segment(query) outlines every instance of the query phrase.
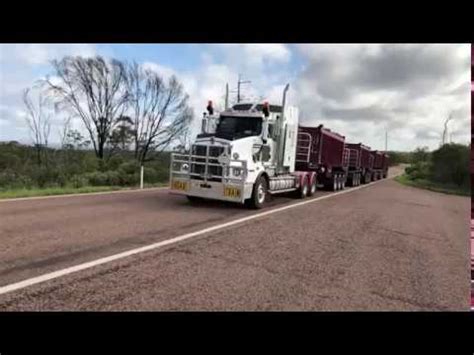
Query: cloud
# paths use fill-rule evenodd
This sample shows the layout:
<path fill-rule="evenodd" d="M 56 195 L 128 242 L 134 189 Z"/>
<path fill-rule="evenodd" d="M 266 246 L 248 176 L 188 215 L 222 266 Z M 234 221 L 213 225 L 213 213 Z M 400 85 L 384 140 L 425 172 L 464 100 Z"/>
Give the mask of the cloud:
<path fill-rule="evenodd" d="M 248 100 L 266 100 L 281 103 L 284 84 L 291 83 L 287 101 L 300 107 L 301 124 L 322 124 L 346 136 L 348 141 L 363 142 L 376 149 L 384 149 L 386 130 L 389 137 L 389 149 L 408 150 L 427 145 L 432 149 L 439 145 L 444 120 L 451 111 L 455 118 L 450 124 L 449 133 L 455 141 L 465 143 L 469 141 L 470 113 L 470 45 L 464 44 L 410 44 L 406 45 L 360 44 L 341 45 L 331 44 L 211 44 L 199 46 L 198 65 L 181 69 L 148 59 L 141 62 L 143 66 L 160 74 L 166 79 L 175 74 L 188 94 L 196 116 L 193 129 L 197 132 L 207 100 L 212 100 L 217 108 L 222 108 L 224 103 L 225 85 L 229 84 L 231 91 L 231 101 L 236 99 L 235 89 L 239 74 L 252 82 L 243 87 L 243 97 Z M 0 139 L 17 139 L 26 134 L 16 111 L 21 107 L 21 91 L 47 72 L 49 60 L 66 55 L 95 55 L 98 51 L 112 55 L 114 49 L 93 45 L 0 45 L 0 122 Z"/>
<path fill-rule="evenodd" d="M 97 49 L 95 45 L 87 44 L 0 44 L 0 107 L 8 109 L 0 112 L 3 122 L 0 131 L 0 140 L 18 140 L 24 143 L 30 142 L 29 134 L 22 112 L 23 112 L 22 93 L 25 88 L 33 86 L 36 81 L 51 71 L 49 64 L 52 59 L 59 59 L 66 55 L 72 55 L 93 56 L 97 54 Z M 51 133 L 51 141 L 58 141 L 57 131 L 59 130 L 59 124 L 58 119 L 53 122 Z"/>
<path fill-rule="evenodd" d="M 301 108 L 303 121 L 314 124 L 320 121 L 340 127 L 341 133 L 350 132 L 350 136 L 355 137 L 379 149 L 383 148 L 385 129 L 392 137 L 390 149 L 412 149 L 421 144 L 435 148 L 439 142 L 437 131 L 442 130 L 443 120 L 451 110 L 457 116 L 456 121 L 463 125 L 469 122 L 470 88 L 470 49 L 469 45 L 411 45 L 297 45 L 297 51 L 306 58 L 306 64 L 296 81 L 297 103 Z M 459 139 L 466 138 L 459 134 Z"/>

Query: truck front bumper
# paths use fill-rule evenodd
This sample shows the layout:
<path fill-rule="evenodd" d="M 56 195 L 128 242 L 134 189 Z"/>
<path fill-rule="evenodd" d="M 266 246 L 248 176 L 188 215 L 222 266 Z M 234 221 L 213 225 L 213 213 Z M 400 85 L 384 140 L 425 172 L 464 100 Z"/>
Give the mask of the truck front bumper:
<path fill-rule="evenodd" d="M 244 203 L 246 199 L 251 197 L 253 185 L 251 184 L 237 184 L 217 182 L 197 180 L 193 179 L 172 177 L 170 188 L 171 193 L 175 194 L 198 197 L 217 200 L 240 203 Z"/>

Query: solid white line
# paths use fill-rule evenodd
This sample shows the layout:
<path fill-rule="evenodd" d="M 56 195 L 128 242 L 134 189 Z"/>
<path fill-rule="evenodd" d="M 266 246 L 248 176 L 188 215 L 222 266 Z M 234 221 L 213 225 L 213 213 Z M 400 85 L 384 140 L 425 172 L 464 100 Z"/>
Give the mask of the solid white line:
<path fill-rule="evenodd" d="M 87 269 L 144 252 L 156 249 L 221 229 L 269 215 L 305 205 L 344 194 L 349 193 L 372 186 L 376 184 L 394 178 L 391 177 L 386 179 L 377 181 L 367 185 L 362 185 L 326 195 L 316 198 L 306 200 L 252 215 L 194 232 L 189 233 L 163 241 L 155 243 L 142 247 L 136 248 L 131 250 L 77 265 L 60 270 L 24 280 L 19 282 L 0 287 L 0 295 L 25 288 L 37 284 L 41 283 Z"/>
<path fill-rule="evenodd" d="M 109 191 L 98 192 L 86 193 L 88 192 L 82 193 L 67 194 L 57 195 L 39 196 L 29 197 L 24 197 L 5 199 L 0 199 L 0 203 L 3 202 L 26 201 L 31 200 L 47 199 L 54 198 L 76 197 L 81 196 L 90 196 L 121 193 L 140 192 L 167 189 L 170 187 L 166 186 L 164 187 L 155 187 L 140 189 L 129 189 Z"/>

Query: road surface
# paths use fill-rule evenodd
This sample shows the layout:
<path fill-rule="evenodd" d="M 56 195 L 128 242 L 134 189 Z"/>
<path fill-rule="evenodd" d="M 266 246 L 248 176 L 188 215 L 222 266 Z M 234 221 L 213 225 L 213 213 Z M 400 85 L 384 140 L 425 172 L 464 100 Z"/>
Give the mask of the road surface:
<path fill-rule="evenodd" d="M 469 223 L 470 199 L 403 186 L 390 179 L 340 195 L 319 191 L 313 199 L 328 195 L 333 196 L 259 217 L 199 235 L 180 242 L 99 265 L 0 295 L 0 310 L 332 310 L 469 310 Z M 215 202 L 193 207 L 182 197 L 169 194 L 168 190 L 146 190 L 136 192 L 5 202 L 0 202 L 0 288 L 80 264 L 258 214 L 301 202 L 289 196 L 275 198 L 265 210 L 251 211 L 237 205 Z"/>

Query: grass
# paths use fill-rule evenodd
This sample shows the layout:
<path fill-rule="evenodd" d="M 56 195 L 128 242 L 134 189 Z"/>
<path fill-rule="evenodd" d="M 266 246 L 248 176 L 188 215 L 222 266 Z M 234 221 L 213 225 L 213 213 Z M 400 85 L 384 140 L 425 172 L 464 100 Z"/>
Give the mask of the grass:
<path fill-rule="evenodd" d="M 123 190 L 138 189 L 138 187 L 105 186 L 86 186 L 81 188 L 68 187 L 60 188 L 62 187 L 47 188 L 17 189 L 13 189 L 2 191 L 0 189 L 0 199 L 18 198 L 27 197 L 49 196 L 56 195 L 79 194 L 85 194 L 90 193 Z M 167 186 L 167 183 L 158 183 L 154 184 L 144 184 L 144 188 L 158 187 Z"/>
<path fill-rule="evenodd" d="M 432 191 L 449 194 L 464 196 L 471 196 L 471 192 L 467 189 L 459 187 L 455 185 L 445 185 L 433 182 L 428 180 L 422 179 L 412 180 L 405 174 L 395 177 L 396 181 L 404 185 L 425 189 Z"/>

